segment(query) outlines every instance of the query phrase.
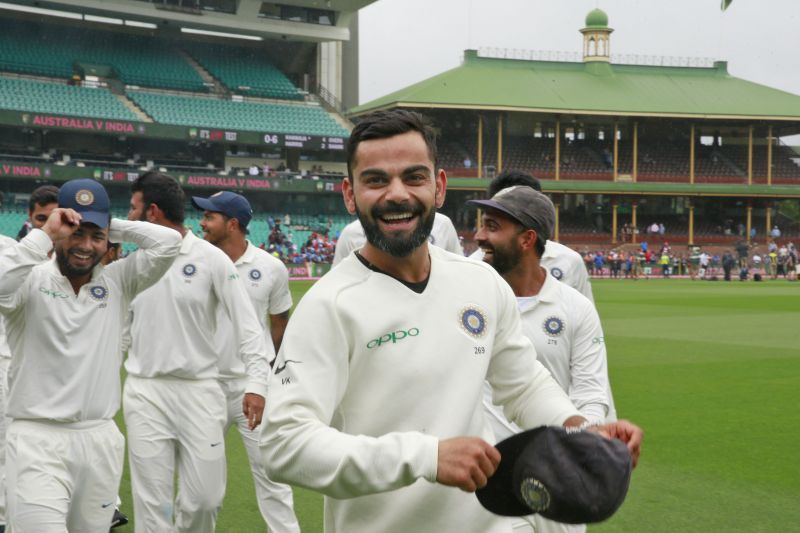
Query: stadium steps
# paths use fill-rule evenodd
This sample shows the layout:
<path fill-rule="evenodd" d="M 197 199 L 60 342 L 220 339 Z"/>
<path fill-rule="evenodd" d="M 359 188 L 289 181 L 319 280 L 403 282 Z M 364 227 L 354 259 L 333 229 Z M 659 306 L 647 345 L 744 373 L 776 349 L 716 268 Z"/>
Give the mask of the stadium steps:
<path fill-rule="evenodd" d="M 133 113 L 137 116 L 140 121 L 148 123 L 154 123 L 155 121 L 131 100 L 127 98 L 124 94 L 114 94 L 120 102 Z"/>
<path fill-rule="evenodd" d="M 204 67 L 188 53 L 182 49 L 177 49 L 179 55 L 196 71 L 203 81 L 210 89 L 210 93 L 228 97 L 230 97 L 231 91 L 222 83 L 216 78 Z"/>

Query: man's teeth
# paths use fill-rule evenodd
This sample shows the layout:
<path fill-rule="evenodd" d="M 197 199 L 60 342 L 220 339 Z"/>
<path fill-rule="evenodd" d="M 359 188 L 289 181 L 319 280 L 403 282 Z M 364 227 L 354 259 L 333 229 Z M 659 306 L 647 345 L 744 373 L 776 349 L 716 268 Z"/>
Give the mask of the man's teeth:
<path fill-rule="evenodd" d="M 407 219 L 407 218 L 411 218 L 413 215 L 410 213 L 399 213 L 395 214 L 387 214 L 382 217 L 385 220 L 391 221 Z"/>
<path fill-rule="evenodd" d="M 73 255 L 81 259 L 88 259 L 92 256 L 89 254 L 84 254 L 76 252 L 74 252 Z"/>

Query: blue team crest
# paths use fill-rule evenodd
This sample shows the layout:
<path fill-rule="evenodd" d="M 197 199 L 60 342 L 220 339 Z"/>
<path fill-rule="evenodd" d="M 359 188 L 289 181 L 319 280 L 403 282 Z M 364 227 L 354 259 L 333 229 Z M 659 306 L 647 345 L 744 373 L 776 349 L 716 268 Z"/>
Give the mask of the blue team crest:
<path fill-rule="evenodd" d="M 550 272 L 553 277 L 558 280 L 562 279 L 564 274 L 562 270 L 561 269 L 557 267 L 553 267 Z"/>
<path fill-rule="evenodd" d="M 183 270 L 182 268 L 183 275 L 187 277 L 191 277 L 195 275 L 197 270 L 197 269 L 194 264 L 189 263 L 189 264 L 184 265 Z"/>
<path fill-rule="evenodd" d="M 559 335 L 563 332 L 564 328 L 564 324 L 563 320 L 557 317 L 550 317 L 545 320 L 544 325 L 544 330 L 546 334 L 550 336 L 555 337 Z"/>
<path fill-rule="evenodd" d="M 248 273 L 249 278 L 253 281 L 258 281 L 262 278 L 262 274 L 259 269 L 254 268 Z"/>
<path fill-rule="evenodd" d="M 483 311 L 474 306 L 470 306 L 461 311 L 459 320 L 462 329 L 475 338 L 481 338 L 486 332 L 487 320 Z"/>
<path fill-rule="evenodd" d="M 108 295 L 108 290 L 104 287 L 100 285 L 96 285 L 98 286 L 93 286 L 89 288 L 89 292 L 90 296 L 96 300 L 101 301 L 105 300 Z"/>

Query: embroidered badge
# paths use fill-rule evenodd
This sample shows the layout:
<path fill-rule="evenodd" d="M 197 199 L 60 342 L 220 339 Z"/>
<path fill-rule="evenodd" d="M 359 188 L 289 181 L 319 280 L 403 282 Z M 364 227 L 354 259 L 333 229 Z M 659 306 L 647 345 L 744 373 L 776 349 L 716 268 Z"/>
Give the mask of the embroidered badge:
<path fill-rule="evenodd" d="M 471 306 L 462 310 L 459 318 L 462 329 L 475 338 L 481 338 L 486 332 L 487 320 L 483 312 L 476 307 Z"/>
<path fill-rule="evenodd" d="M 96 300 L 101 301 L 105 300 L 107 298 L 108 292 L 106 288 L 102 286 L 98 285 L 99 286 L 94 286 L 90 287 L 89 292 L 90 296 Z"/>
<path fill-rule="evenodd" d="M 84 206 L 88 206 L 92 204 L 94 200 L 94 196 L 92 192 L 86 189 L 81 189 L 75 193 L 75 200 L 79 205 Z"/>
<path fill-rule="evenodd" d="M 550 336 L 555 337 L 559 335 L 563 332 L 564 327 L 564 323 L 561 318 L 555 317 L 550 317 L 545 320 L 544 325 L 544 330 L 546 334 Z"/>

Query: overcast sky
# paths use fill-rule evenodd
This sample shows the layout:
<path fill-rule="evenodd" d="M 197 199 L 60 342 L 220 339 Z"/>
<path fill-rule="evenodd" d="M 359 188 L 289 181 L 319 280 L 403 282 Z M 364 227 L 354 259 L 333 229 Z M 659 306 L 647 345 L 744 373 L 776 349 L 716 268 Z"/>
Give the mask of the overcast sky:
<path fill-rule="evenodd" d="M 732 75 L 800 95 L 800 0 L 735 0 L 726 12 L 720 12 L 720 0 L 380 0 L 360 11 L 360 104 L 458 66 L 465 50 L 489 47 L 533 50 L 582 52 L 582 36 L 578 30 L 583 27 L 586 14 L 597 6 L 609 15 L 609 26 L 615 30 L 611 37 L 611 54 L 697 57 L 728 61 L 728 71 Z"/>

